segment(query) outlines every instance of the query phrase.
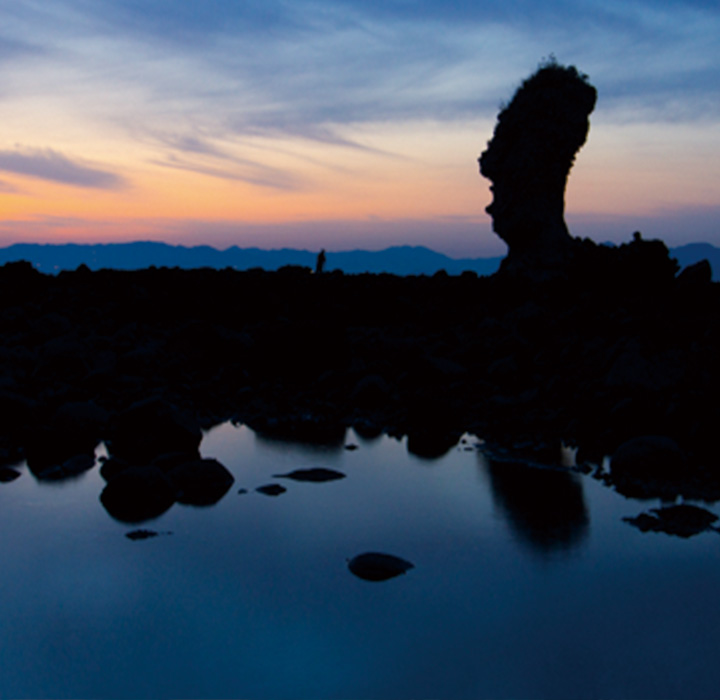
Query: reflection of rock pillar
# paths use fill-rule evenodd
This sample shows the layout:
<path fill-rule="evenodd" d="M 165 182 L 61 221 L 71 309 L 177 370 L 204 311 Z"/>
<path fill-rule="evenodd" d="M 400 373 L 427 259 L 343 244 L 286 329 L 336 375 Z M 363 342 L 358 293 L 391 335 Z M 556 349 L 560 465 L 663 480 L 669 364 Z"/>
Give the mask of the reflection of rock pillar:
<path fill-rule="evenodd" d="M 543 66 L 520 86 L 509 105 L 500 112 L 493 137 L 479 159 L 481 173 L 493 182 L 494 200 L 486 209 L 493 219 L 493 229 L 509 246 L 506 266 L 524 262 L 545 262 L 562 261 L 567 257 L 572 241 L 564 220 L 564 197 L 567 178 L 576 153 L 585 141 L 589 127 L 588 117 L 595 105 L 596 91 L 574 67 L 564 67 L 552 62 Z"/>
<path fill-rule="evenodd" d="M 518 536 L 519 540 L 541 554 L 567 550 L 580 544 L 588 534 L 589 520 L 581 484 L 575 475 L 565 471 L 532 467 L 520 463 L 490 462 L 486 467 L 490 480 L 493 501 L 506 517 L 511 528 Z"/>

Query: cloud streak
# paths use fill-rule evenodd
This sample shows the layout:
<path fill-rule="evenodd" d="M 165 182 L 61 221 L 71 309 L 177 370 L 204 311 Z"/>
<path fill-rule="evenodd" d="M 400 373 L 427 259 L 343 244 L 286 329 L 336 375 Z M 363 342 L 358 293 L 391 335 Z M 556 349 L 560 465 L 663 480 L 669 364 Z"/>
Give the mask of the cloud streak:
<path fill-rule="evenodd" d="M 0 171 L 11 173 L 77 187 L 115 190 L 123 187 L 127 184 L 122 177 L 114 173 L 73 160 L 51 148 L 42 150 L 0 150 Z"/>

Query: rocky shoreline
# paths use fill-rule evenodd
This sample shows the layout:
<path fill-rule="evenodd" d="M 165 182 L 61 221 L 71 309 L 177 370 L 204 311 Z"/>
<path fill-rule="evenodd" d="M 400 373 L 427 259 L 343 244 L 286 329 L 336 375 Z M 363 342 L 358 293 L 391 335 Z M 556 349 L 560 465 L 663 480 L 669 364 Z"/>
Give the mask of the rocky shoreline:
<path fill-rule="evenodd" d="M 268 435 L 300 441 L 342 443 L 347 426 L 364 435 L 408 435 L 408 450 L 431 459 L 450 449 L 464 432 L 473 433 L 519 458 L 559 465 L 561 444 L 578 447 L 578 463 L 601 463 L 604 455 L 617 455 L 609 480 L 632 495 L 684 496 L 712 500 L 720 499 L 720 476 L 715 455 L 720 327 L 720 288 L 710 281 L 709 265 L 701 263 L 679 274 L 663 243 L 637 239 L 614 249 L 579 241 L 573 264 L 560 275 L 529 278 L 502 272 L 487 278 L 473 274 L 421 276 L 314 274 L 305 267 L 266 271 L 150 269 L 134 272 L 77 270 L 49 277 L 20 262 L 0 267 L 1 403 L 4 418 L 0 443 L 0 462 L 6 468 L 24 459 L 37 479 L 63 478 L 91 467 L 95 446 L 104 440 L 112 457 L 103 469 L 109 482 L 151 464 L 176 499 L 181 478 L 185 499 L 209 502 L 230 483 L 214 465 L 204 481 L 199 453 L 201 430 L 230 419 Z"/>

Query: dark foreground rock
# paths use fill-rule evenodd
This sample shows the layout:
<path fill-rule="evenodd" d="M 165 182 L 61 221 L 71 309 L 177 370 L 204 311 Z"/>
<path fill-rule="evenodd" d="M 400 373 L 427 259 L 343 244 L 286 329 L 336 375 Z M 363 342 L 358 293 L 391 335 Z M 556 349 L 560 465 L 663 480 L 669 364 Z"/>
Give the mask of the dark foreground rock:
<path fill-rule="evenodd" d="M 351 572 L 358 577 L 365 580 L 378 582 L 387 580 L 403 574 L 415 567 L 412 563 L 393 555 L 382 553 L 370 552 L 354 556 L 348 563 L 348 567 Z"/>
<path fill-rule="evenodd" d="M 234 482 L 234 478 L 226 468 L 215 459 L 203 459 L 180 464 L 168 472 L 168 477 L 175 486 L 177 491 L 177 502 L 188 505 L 205 506 L 215 504 L 227 493 Z"/>
<path fill-rule="evenodd" d="M 448 449 L 465 431 L 504 445 L 540 445 L 548 455 L 559 455 L 561 443 L 577 447 L 580 460 L 597 463 L 640 436 L 661 436 L 676 443 L 685 461 L 673 470 L 656 460 L 639 479 L 658 478 L 673 485 L 691 478 L 696 492 L 720 493 L 716 444 L 720 383 L 720 288 L 698 272 L 683 279 L 662 243 L 636 239 L 615 249 L 577 241 L 572 265 L 552 278 L 539 280 L 499 274 L 485 279 L 471 274 L 404 277 L 311 272 L 297 267 L 276 272 L 155 269 L 133 272 L 107 271 L 42 275 L 23 263 L 0 267 L 0 406 L 7 408 L 7 420 L 0 428 L 0 452 L 7 466 L 26 456 L 40 479 L 45 473 L 66 476 L 66 466 L 88 464 L 99 441 L 105 442 L 111 458 L 102 471 L 111 475 L 109 484 L 129 466 L 155 465 L 166 479 L 178 461 L 197 462 L 202 430 L 229 418 L 258 429 L 262 436 L 323 444 L 323 450 L 343 450 L 348 426 L 369 438 L 381 433 L 409 437 L 409 449 L 430 459 Z M 627 471 L 616 462 L 613 479 Z"/>
<path fill-rule="evenodd" d="M 174 485 L 158 467 L 132 467 L 123 471 L 110 480 L 100 495 L 101 502 L 110 515 L 121 522 L 138 523 L 158 517 L 168 510 L 176 501 L 176 490 Z"/>
<path fill-rule="evenodd" d="M 683 504 L 684 505 L 670 506 L 651 510 L 650 513 L 643 513 L 634 518 L 628 517 L 622 519 L 643 532 L 658 532 L 688 538 L 709 530 L 718 530 L 712 525 L 718 520 L 717 516 L 703 508 L 691 505 Z"/>
<path fill-rule="evenodd" d="M 13 481 L 21 476 L 20 472 L 10 467 L 0 467 L 0 483 L 9 483 Z"/>

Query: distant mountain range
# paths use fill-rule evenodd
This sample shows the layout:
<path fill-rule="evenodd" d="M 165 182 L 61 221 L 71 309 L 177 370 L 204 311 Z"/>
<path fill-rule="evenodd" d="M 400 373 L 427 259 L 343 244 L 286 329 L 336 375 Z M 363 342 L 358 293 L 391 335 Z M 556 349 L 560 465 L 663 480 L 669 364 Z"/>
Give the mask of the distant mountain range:
<path fill-rule="evenodd" d="M 292 249 L 267 250 L 235 247 L 219 250 L 209 246 L 184 247 L 155 242 L 88 244 L 16 244 L 0 249 L 0 264 L 22 260 L 30 262 L 40 271 L 52 274 L 64 270 L 74 270 L 83 263 L 92 270 L 107 268 L 129 270 L 157 267 L 197 268 L 204 267 L 219 269 L 228 268 L 243 270 L 254 268 L 276 270 L 284 266 L 293 265 L 314 268 L 318 252 Z M 326 271 L 341 270 L 346 273 L 389 273 L 399 275 L 431 275 L 442 269 L 453 276 L 470 270 L 480 275 L 489 275 L 497 270 L 503 257 L 455 259 L 421 246 L 398 246 L 379 251 L 367 251 L 327 252 Z M 683 267 L 703 259 L 708 259 L 713 269 L 713 279 L 720 279 L 715 271 L 720 271 L 720 249 L 705 243 L 694 243 L 671 249 L 671 253 Z"/>

